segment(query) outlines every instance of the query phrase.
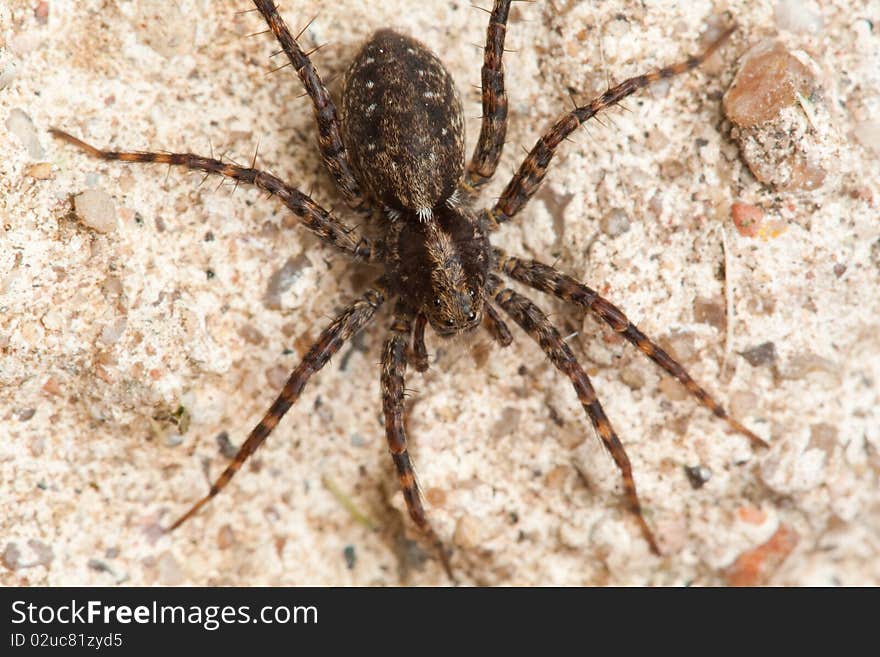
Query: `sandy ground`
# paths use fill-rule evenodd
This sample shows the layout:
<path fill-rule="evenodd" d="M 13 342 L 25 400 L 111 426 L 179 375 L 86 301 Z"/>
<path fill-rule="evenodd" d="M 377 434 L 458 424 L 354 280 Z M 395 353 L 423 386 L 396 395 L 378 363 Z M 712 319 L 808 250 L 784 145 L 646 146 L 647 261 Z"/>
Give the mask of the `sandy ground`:
<path fill-rule="evenodd" d="M 484 199 L 498 195 L 528 146 L 574 98 L 585 99 L 617 80 L 681 59 L 698 48 L 702 32 L 730 14 L 741 24 L 733 39 L 704 69 L 644 91 L 564 144 L 540 196 L 493 240 L 512 252 L 555 262 L 615 300 L 644 331 L 672 349 L 694 375 L 772 448 L 755 452 L 629 346 L 581 312 L 539 297 L 581 357 L 633 461 L 636 481 L 664 554 L 652 556 L 621 500 L 619 474 L 596 440 L 572 390 L 524 335 L 503 351 L 484 334 L 448 344 L 430 335 L 431 371 L 409 376 L 412 452 L 431 516 L 463 584 L 880 584 L 880 220 L 880 125 L 880 2 L 658 2 L 549 0 L 514 6 L 506 56 L 512 122 L 502 164 Z M 379 350 L 388 318 L 385 313 L 311 382 L 302 399 L 222 496 L 172 536 L 160 529 L 201 495 L 229 458 L 222 430 L 236 446 L 270 403 L 291 368 L 332 315 L 375 273 L 345 261 L 301 229 L 284 225 L 284 209 L 264 195 L 163 167 L 97 162 L 49 137 L 48 127 L 60 126 L 101 146 L 221 154 L 248 162 L 259 142 L 258 163 L 346 214 L 317 155 L 311 110 L 289 68 L 270 75 L 272 44 L 257 16 L 244 1 L 13 0 L 0 4 L 0 582 L 6 585 L 219 584 L 445 584 L 436 561 L 414 541 L 384 442 L 379 399 Z M 818 64 L 841 148 L 828 181 L 816 191 L 774 191 L 759 183 L 743 165 L 720 106 L 743 51 L 781 29 Z M 318 16 L 303 36 L 325 78 L 338 77 L 360 42 L 376 28 L 391 25 L 416 36 L 441 55 L 463 92 L 470 146 L 478 132 L 480 49 L 488 17 L 465 0 L 359 2 L 302 0 L 282 8 L 292 28 Z M 734 201 L 761 207 L 773 230 L 746 236 L 731 221 Z M 73 206 L 92 199 L 96 218 L 86 223 Z"/>

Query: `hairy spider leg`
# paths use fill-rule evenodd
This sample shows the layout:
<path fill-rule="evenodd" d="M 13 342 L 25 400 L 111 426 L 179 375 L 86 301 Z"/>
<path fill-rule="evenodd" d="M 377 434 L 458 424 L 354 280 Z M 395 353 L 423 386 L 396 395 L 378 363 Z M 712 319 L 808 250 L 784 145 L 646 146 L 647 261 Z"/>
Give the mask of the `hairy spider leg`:
<path fill-rule="evenodd" d="M 465 179 L 462 186 L 469 195 L 475 195 L 478 190 L 491 179 L 497 168 L 505 142 L 507 129 L 508 101 L 504 83 L 504 70 L 502 61 L 509 11 L 512 0 L 495 0 L 487 29 L 487 37 L 484 53 L 484 61 L 481 71 L 482 107 L 481 131 L 465 175 Z"/>
<path fill-rule="evenodd" d="M 499 343 L 502 347 L 508 347 L 513 341 L 513 337 L 508 327 L 496 310 L 487 300 L 484 304 L 484 311 L 483 324 L 494 340 Z"/>
<path fill-rule="evenodd" d="M 287 412 L 298 399 L 311 376 L 319 371 L 342 346 L 370 321 L 385 299 L 385 284 L 380 280 L 375 286 L 367 291 L 357 300 L 345 308 L 320 335 L 300 363 L 293 371 L 279 395 L 261 420 L 250 433 L 233 460 L 213 483 L 208 494 L 202 498 L 172 524 L 167 531 L 173 531 L 194 515 L 224 488 L 252 454 L 266 439 Z"/>
<path fill-rule="evenodd" d="M 607 324 L 678 381 L 704 406 L 716 416 L 726 421 L 730 427 L 750 440 L 753 446 L 767 448 L 768 444 L 729 415 L 687 372 L 679 363 L 635 326 L 620 309 L 602 297 L 594 290 L 549 266 L 537 261 L 508 256 L 500 249 L 495 249 L 495 258 L 501 271 L 513 279 L 540 291 L 585 308 Z"/>
<path fill-rule="evenodd" d="M 580 401 L 602 441 L 621 473 L 623 481 L 625 495 L 631 510 L 637 519 L 642 533 L 652 552 L 659 555 L 660 551 L 652 531 L 645 520 L 633 477 L 631 464 L 623 446 L 604 412 L 589 378 L 558 331 L 550 322 L 546 315 L 529 299 L 509 288 L 504 288 L 494 296 L 500 307 L 538 344 L 555 367 L 569 378 Z"/>
<path fill-rule="evenodd" d="M 399 302 L 390 330 L 390 335 L 386 340 L 383 348 L 381 382 L 383 410 L 387 442 L 398 474 L 400 484 L 409 514 L 416 526 L 437 552 L 443 567 L 451 581 L 455 581 L 446 550 L 430 523 L 425 512 L 407 448 L 407 442 L 405 424 L 404 383 L 407 361 L 406 354 L 407 346 L 412 329 L 411 315 Z"/>
<path fill-rule="evenodd" d="M 99 159 L 144 163 L 162 163 L 224 176 L 240 182 L 252 184 L 280 199 L 286 207 L 302 220 L 302 224 L 324 242 L 336 247 L 355 259 L 365 261 L 375 261 L 381 258 L 372 241 L 365 237 L 359 237 L 355 230 L 340 221 L 312 200 L 309 196 L 286 184 L 277 177 L 257 169 L 238 166 L 215 159 L 189 154 L 100 150 L 59 129 L 51 128 L 50 133 Z"/>
<path fill-rule="evenodd" d="M 416 315 L 413 325 L 411 351 L 408 357 L 408 362 L 412 363 L 416 371 L 421 372 L 427 371 L 429 367 L 429 358 L 425 342 L 425 329 L 428 322 L 427 317 L 424 313 L 419 312 Z"/>
<path fill-rule="evenodd" d="M 308 55 L 302 51 L 297 42 L 302 32 L 295 37 L 291 34 L 280 15 L 274 2 L 270 0 L 253 0 L 257 10 L 261 13 L 296 72 L 311 99 L 318 128 L 318 145 L 325 165 L 343 196 L 347 205 L 354 210 L 369 213 L 371 209 L 369 202 L 362 192 L 353 172 L 341 135 L 337 108 Z"/>
<path fill-rule="evenodd" d="M 727 39 L 734 30 L 735 26 L 727 29 L 703 52 L 684 61 L 646 74 L 631 78 L 611 88 L 586 105 L 579 106 L 563 115 L 535 144 L 491 210 L 484 211 L 489 224 L 492 229 L 514 217 L 536 192 L 544 178 L 556 149 L 563 140 L 582 124 L 602 111 L 615 105 L 628 96 L 661 79 L 670 78 L 696 68 L 717 50 Z"/>

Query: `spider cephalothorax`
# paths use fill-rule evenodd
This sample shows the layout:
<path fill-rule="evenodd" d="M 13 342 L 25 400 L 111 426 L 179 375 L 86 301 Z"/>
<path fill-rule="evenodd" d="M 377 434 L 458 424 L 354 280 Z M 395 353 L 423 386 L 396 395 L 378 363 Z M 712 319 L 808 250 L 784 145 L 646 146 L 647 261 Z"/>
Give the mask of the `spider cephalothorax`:
<path fill-rule="evenodd" d="M 490 246 L 489 234 L 516 216 L 536 192 L 559 144 L 585 121 L 653 82 L 694 69 L 722 44 L 733 29 L 721 33 L 699 56 L 620 83 L 588 103 L 565 112 L 535 144 L 495 203 L 480 211 L 473 210 L 479 189 L 495 174 L 505 140 L 508 113 L 502 55 L 511 0 L 495 0 L 490 18 L 482 70 L 482 130 L 470 161 L 466 165 L 461 103 L 450 76 L 438 58 L 418 42 L 389 30 L 378 31 L 360 50 L 345 79 L 341 116 L 307 54 L 302 51 L 270 0 L 253 0 L 302 81 L 313 104 L 322 158 L 345 202 L 354 211 L 380 218 L 381 237 L 375 241 L 363 236 L 300 191 L 267 172 L 191 154 L 100 150 L 56 129 L 53 134 L 102 159 L 173 164 L 253 184 L 278 198 L 320 239 L 353 259 L 383 265 L 385 273 L 331 322 L 292 373 L 280 394 L 206 495 L 170 527 L 178 527 L 224 487 L 298 399 L 306 383 L 388 300 L 394 300 L 392 321 L 382 354 L 381 384 L 386 436 L 410 515 L 421 532 L 433 543 L 448 574 L 452 573 L 448 555 L 426 517 L 409 457 L 404 419 L 404 377 L 408 363 L 421 372 L 430 365 L 423 336 L 428 322 L 438 335 L 447 336 L 471 331 L 482 324 L 499 344 L 506 347 L 513 339 L 496 306 L 538 344 L 555 367 L 569 379 L 596 432 L 621 471 L 626 499 L 652 552 L 660 549 L 642 513 L 628 457 L 600 403 L 589 377 L 549 318 L 530 299 L 504 284 L 505 277 L 578 306 L 595 315 L 677 380 L 703 405 L 759 447 L 766 443 L 731 417 L 676 361 L 628 320 L 623 312 L 591 288 L 543 263 L 511 256 Z"/>
<path fill-rule="evenodd" d="M 474 328 L 481 321 L 484 289 L 488 279 L 492 254 L 487 234 L 479 217 L 467 210 L 439 206 L 426 221 L 414 216 L 398 218 L 392 230 L 390 269 L 393 274 L 392 284 L 414 309 L 424 313 L 437 335 L 450 335 Z"/>

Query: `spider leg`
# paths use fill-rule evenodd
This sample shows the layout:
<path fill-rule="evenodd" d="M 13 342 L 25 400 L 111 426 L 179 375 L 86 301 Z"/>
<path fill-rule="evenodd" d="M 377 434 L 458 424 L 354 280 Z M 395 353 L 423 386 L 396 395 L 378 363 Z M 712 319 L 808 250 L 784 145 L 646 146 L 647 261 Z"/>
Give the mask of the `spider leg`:
<path fill-rule="evenodd" d="M 488 301 L 484 301 L 484 313 L 483 322 L 485 327 L 495 341 L 504 347 L 508 346 L 512 343 L 513 339 L 509 329 L 494 307 Z"/>
<path fill-rule="evenodd" d="M 112 151 L 98 149 L 65 132 L 55 128 L 49 128 L 52 135 L 75 146 L 97 159 L 147 163 L 163 163 L 220 175 L 240 182 L 252 184 L 279 198 L 302 221 L 303 225 L 323 241 L 343 251 L 355 259 L 373 261 L 380 259 L 379 250 L 369 239 L 357 235 L 354 229 L 341 222 L 312 200 L 309 196 L 290 186 L 271 174 L 257 169 L 235 165 L 211 158 L 190 154 Z"/>
<path fill-rule="evenodd" d="M 303 52 L 294 36 L 290 32 L 279 14 L 274 2 L 270 0 L 254 0 L 255 6 L 262 15 L 293 66 L 313 103 L 315 117 L 319 130 L 318 143 L 324 163 L 349 207 L 355 210 L 366 212 L 370 211 L 369 203 L 362 193 L 353 172 L 340 132 L 340 123 L 336 106 L 318 74 L 307 53 Z"/>
<path fill-rule="evenodd" d="M 468 195 L 475 195 L 478 189 L 490 180 L 497 168 L 505 141 L 507 126 L 508 102 L 504 84 L 504 71 L 502 61 L 509 11 L 512 0 L 495 0 L 488 24 L 486 45 L 484 51 L 484 61 L 481 71 L 482 99 L 482 119 L 480 136 L 468 165 L 463 186 Z"/>
<path fill-rule="evenodd" d="M 447 553 L 442 543 L 430 524 L 422 504 L 419 491 L 407 449 L 406 431 L 404 421 L 404 380 L 407 362 L 406 355 L 407 344 L 412 330 L 410 313 L 398 305 L 389 335 L 383 349 L 381 382 L 383 407 L 386 435 L 390 452 L 396 468 L 408 511 L 410 516 L 421 533 L 431 544 L 438 554 L 445 572 L 451 581 L 455 582 Z"/>
<path fill-rule="evenodd" d="M 536 341 L 556 368 L 570 379 L 580 401 L 604 445 L 611 455 L 622 475 L 625 494 L 631 510 L 636 517 L 642 533 L 652 552 L 659 555 L 660 551 L 653 534 L 644 518 L 632 473 L 632 468 L 628 457 L 601 405 L 589 378 L 560 334 L 547 317 L 533 302 L 508 287 L 495 294 L 496 301 L 532 339 Z"/>
<path fill-rule="evenodd" d="M 501 249 L 495 249 L 495 257 L 501 271 L 515 280 L 541 291 L 586 308 L 620 334 L 669 374 L 674 377 L 704 406 L 716 416 L 726 421 L 730 427 L 746 437 L 757 447 L 768 447 L 767 443 L 729 415 L 687 372 L 680 364 L 630 322 L 621 310 L 602 297 L 594 290 L 549 266 L 537 261 L 507 256 Z"/>
<path fill-rule="evenodd" d="M 311 376 L 320 370 L 341 347 L 356 333 L 368 323 L 385 299 L 384 283 L 381 279 L 376 285 L 363 294 L 361 298 L 346 307 L 323 332 L 291 374 L 281 392 L 259 423 L 254 427 L 233 460 L 211 486 L 210 491 L 172 524 L 167 531 L 172 531 L 188 520 L 223 489 L 254 451 L 260 446 L 299 397 Z"/>
<path fill-rule="evenodd" d="M 486 212 L 490 226 L 494 227 L 511 219 L 521 210 L 535 193 L 543 180 L 556 149 L 563 140 L 582 124 L 602 111 L 616 105 L 625 98 L 658 80 L 675 76 L 696 68 L 721 46 L 736 27 L 730 27 L 699 55 L 693 56 L 682 62 L 645 74 L 631 78 L 611 88 L 587 104 L 579 106 L 565 114 L 537 141 L 492 209 Z"/>
<path fill-rule="evenodd" d="M 412 351 L 408 360 L 412 363 L 417 372 L 423 372 L 427 371 L 429 367 L 429 358 L 425 344 L 425 330 L 427 322 L 427 316 L 423 313 L 417 313 L 415 320 L 412 335 Z"/>

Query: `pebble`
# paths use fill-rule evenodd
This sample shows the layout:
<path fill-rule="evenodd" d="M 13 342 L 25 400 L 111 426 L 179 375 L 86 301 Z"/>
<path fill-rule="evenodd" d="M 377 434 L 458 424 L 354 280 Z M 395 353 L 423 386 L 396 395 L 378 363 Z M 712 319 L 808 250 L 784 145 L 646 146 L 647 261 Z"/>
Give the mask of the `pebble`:
<path fill-rule="evenodd" d="M 47 162 L 41 162 L 28 166 L 25 170 L 25 175 L 38 180 L 45 180 L 52 177 L 52 165 Z"/>
<path fill-rule="evenodd" d="M 245 323 L 240 326 L 238 330 L 239 335 L 247 342 L 253 345 L 260 345 L 264 343 L 265 339 L 262 333 L 251 323 Z"/>
<path fill-rule="evenodd" d="M 39 140 L 37 131 L 30 116 L 20 108 L 15 108 L 10 111 L 6 121 L 6 128 L 26 147 L 29 157 L 36 160 L 42 160 L 45 156 L 45 152 Z"/>
<path fill-rule="evenodd" d="M 777 190 L 815 189 L 824 184 L 837 159 L 841 140 L 833 128 L 816 73 L 819 69 L 804 51 L 792 51 L 781 42 L 772 39 L 760 42 L 744 55 L 739 69 L 723 100 L 725 114 L 734 126 L 730 134 L 738 143 L 741 156 L 754 176 L 766 186 Z"/>
<path fill-rule="evenodd" d="M 453 536 L 453 541 L 456 546 L 463 549 L 473 549 L 480 546 L 482 535 L 482 527 L 479 521 L 475 517 L 468 515 L 463 515 L 458 521 Z"/>
<path fill-rule="evenodd" d="M 220 550 L 225 550 L 232 546 L 236 543 L 236 537 L 233 529 L 229 524 L 225 524 L 218 530 L 217 541 L 217 545 Z"/>
<path fill-rule="evenodd" d="M 348 569 L 351 570 L 355 567 L 357 558 L 355 548 L 353 545 L 346 545 L 343 551 L 343 555 Z"/>
<path fill-rule="evenodd" d="M 753 367 L 757 367 L 762 365 L 775 363 L 777 359 L 777 355 L 774 342 L 766 342 L 754 347 L 739 353 Z"/>
<path fill-rule="evenodd" d="M 714 298 L 696 297 L 693 304 L 694 321 L 707 324 L 721 332 L 725 329 L 727 320 L 725 306 L 720 299 Z"/>
<path fill-rule="evenodd" d="M 779 41 L 763 41 L 746 53 L 736 76 L 724 97 L 724 109 L 730 121 L 742 128 L 749 128 L 777 118 L 783 108 L 795 105 L 798 94 L 809 98 L 815 88 L 815 81 L 808 68 Z"/>
<path fill-rule="evenodd" d="M 115 204 L 111 196 L 101 189 L 87 189 L 75 198 L 75 212 L 85 225 L 101 233 L 108 233 L 116 229 L 116 213 Z"/>
<path fill-rule="evenodd" d="M 816 3 L 809 0 L 779 0 L 774 7 L 774 18 L 778 29 L 798 33 L 811 33 L 815 34 L 821 32 L 824 26 L 822 16 Z"/>
<path fill-rule="evenodd" d="M 182 584 L 185 580 L 185 576 L 178 561 L 169 551 L 165 551 L 159 557 L 157 561 L 159 583 L 165 586 L 174 586 Z"/>
<path fill-rule="evenodd" d="M 733 222 L 739 234 L 744 237 L 753 237 L 757 236 L 764 217 L 764 213 L 762 209 L 757 206 L 739 202 L 734 202 L 731 207 L 731 214 Z"/>
<path fill-rule="evenodd" d="M 17 570 L 22 564 L 21 553 L 15 542 L 9 542 L 0 556 L 0 563 L 9 570 Z"/>
<path fill-rule="evenodd" d="M 115 320 L 114 322 L 104 325 L 100 334 L 99 339 L 101 343 L 107 346 L 110 346 L 116 343 L 124 333 L 127 323 L 127 318 L 123 316 Z"/>
<path fill-rule="evenodd" d="M 793 529 L 785 525 L 780 525 L 778 529 L 767 542 L 743 553 L 723 573 L 729 585 L 734 586 L 756 586 L 765 583 L 794 549 L 798 542 L 799 536 Z"/>
<path fill-rule="evenodd" d="M 624 211 L 620 209 L 613 209 L 605 214 L 600 221 L 600 228 L 608 236 L 613 238 L 627 232 L 630 228 L 630 223 L 629 219 Z"/>
<path fill-rule="evenodd" d="M 697 465 L 693 466 L 684 466 L 685 473 L 692 488 L 696 490 L 701 488 L 711 479 L 712 473 L 710 469 L 701 465 Z"/>

